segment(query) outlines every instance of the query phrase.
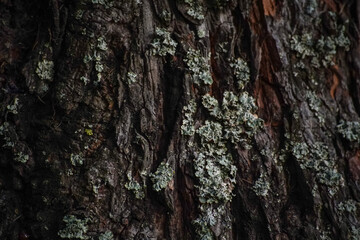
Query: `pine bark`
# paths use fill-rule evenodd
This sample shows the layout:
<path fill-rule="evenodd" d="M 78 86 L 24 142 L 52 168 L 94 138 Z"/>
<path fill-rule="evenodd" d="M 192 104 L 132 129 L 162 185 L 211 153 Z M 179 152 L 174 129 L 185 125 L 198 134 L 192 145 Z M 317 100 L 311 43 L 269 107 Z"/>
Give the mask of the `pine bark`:
<path fill-rule="evenodd" d="M 183 109 L 193 100 L 198 104 L 193 120 L 195 132 L 212 117 L 202 103 L 203 96 L 208 94 L 222 104 L 224 93 L 229 92 L 239 95 L 245 91 L 254 98 L 258 109 L 256 114 L 263 122 L 263 127 L 246 140 L 251 148 L 229 141 L 224 143 L 236 169 L 235 184 L 231 185 L 232 200 L 210 205 L 224 208 L 222 215 L 210 227 L 209 239 L 358 239 L 360 232 L 358 203 L 360 199 L 360 126 L 360 74 L 359 43 L 360 7 L 358 1 L 314 0 L 196 0 L 191 1 L 129 0 L 86 0 L 76 1 L 54 0 L 31 1 L 19 0 L 0 0 L 0 145 L 0 239 L 62 239 L 62 230 L 69 228 L 63 217 L 70 216 L 86 221 L 86 228 L 76 239 L 101 239 L 109 230 L 115 239 L 205 239 L 195 222 L 202 214 L 202 201 L 199 196 L 201 181 L 196 175 L 195 161 L 202 145 L 199 135 L 185 136 L 181 130 L 185 117 Z M 207 62 L 211 75 L 211 84 L 196 84 L 186 61 L 190 49 L 196 49 Z M 164 55 L 155 50 L 154 41 L 161 36 L 155 32 L 158 27 L 169 33 L 176 44 L 174 53 L 165 50 Z M 240 57 L 250 68 L 250 80 L 243 89 L 238 87 L 238 80 L 231 63 Z M 154 176 L 163 163 L 170 168 L 171 178 L 158 192 L 154 187 Z M 320 47 L 322 38 L 326 44 Z M 190 9 L 203 16 L 193 14 Z"/>

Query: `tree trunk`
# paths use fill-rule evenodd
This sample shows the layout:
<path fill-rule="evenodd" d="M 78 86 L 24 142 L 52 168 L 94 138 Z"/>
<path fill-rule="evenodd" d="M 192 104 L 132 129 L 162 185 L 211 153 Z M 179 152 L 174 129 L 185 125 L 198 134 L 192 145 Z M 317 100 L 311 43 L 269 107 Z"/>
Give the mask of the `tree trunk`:
<path fill-rule="evenodd" d="M 153 0 L 83 0 L 77 1 L 55 0 L 30 1 L 20 0 L 0 0 L 0 99 L 1 103 L 0 136 L 1 145 L 0 192 L 0 238 L 25 240 L 46 239 L 274 239 L 360 239 L 359 211 L 360 191 L 360 65 L 359 44 L 360 6 L 357 1 L 317 0 L 183 0 L 169 1 Z"/>

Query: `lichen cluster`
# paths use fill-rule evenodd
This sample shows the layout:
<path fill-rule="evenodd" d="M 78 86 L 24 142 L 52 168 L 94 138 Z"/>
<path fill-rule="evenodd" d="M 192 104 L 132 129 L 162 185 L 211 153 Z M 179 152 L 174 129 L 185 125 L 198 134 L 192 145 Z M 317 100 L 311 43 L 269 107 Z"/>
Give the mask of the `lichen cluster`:
<path fill-rule="evenodd" d="M 339 48 L 344 48 L 342 49 L 348 50 L 350 45 L 350 41 L 345 32 L 345 26 L 338 26 L 336 34 L 329 36 L 321 36 L 316 40 L 312 33 L 305 33 L 301 35 L 295 35 L 291 37 L 290 44 L 290 49 L 296 52 L 296 56 L 302 60 L 309 59 L 310 63 L 314 68 L 327 67 L 334 64 L 333 60 Z M 300 68 L 305 68 L 305 64 L 300 60 L 300 64 L 295 65 Z"/>
<path fill-rule="evenodd" d="M 73 215 L 67 215 L 63 218 L 63 222 L 67 224 L 66 225 L 64 229 L 59 231 L 58 234 L 61 238 L 74 239 L 74 238 L 79 239 L 89 239 L 89 238 L 86 234 L 88 230 L 87 224 L 89 220 L 88 218 L 82 219 L 80 219 Z"/>
<path fill-rule="evenodd" d="M 14 142 L 12 141 L 11 134 L 12 131 L 11 131 L 9 122 L 5 122 L 1 125 L 0 126 L 0 136 L 2 136 L 5 143 L 4 143 L 2 147 L 7 147 L 11 148 L 15 146 Z"/>
<path fill-rule="evenodd" d="M 196 103 L 193 99 L 189 101 L 188 105 L 184 106 L 183 111 L 183 119 L 181 127 L 181 131 L 182 135 L 192 136 L 195 132 L 194 121 L 194 115 L 196 111 L 196 107 L 197 107 Z"/>
<path fill-rule="evenodd" d="M 204 95 L 202 101 L 204 107 L 208 109 L 210 115 L 214 116 L 217 120 L 223 124 L 224 128 L 224 139 L 229 140 L 234 144 L 241 143 L 245 148 L 249 148 L 250 146 L 246 144 L 248 138 L 252 137 L 263 124 L 262 120 L 255 114 L 257 107 L 253 98 L 245 91 L 241 93 L 237 97 L 233 92 L 227 91 L 223 95 L 221 109 L 217 100 L 208 94 Z"/>
<path fill-rule="evenodd" d="M 99 240 L 113 240 L 114 238 L 113 234 L 112 232 L 108 230 L 109 231 L 107 231 L 104 233 L 103 233 L 99 236 Z"/>
<path fill-rule="evenodd" d="M 126 79 L 128 84 L 130 85 L 134 83 L 136 83 L 137 79 L 137 74 L 133 72 L 129 72 L 127 73 L 127 77 Z"/>
<path fill-rule="evenodd" d="M 316 179 L 322 184 L 328 186 L 328 191 L 331 196 L 335 195 L 339 188 L 343 185 L 344 181 L 341 175 L 338 171 L 335 163 L 335 159 L 330 155 L 328 148 L 324 143 L 318 142 L 314 143 L 311 148 L 304 142 L 298 142 L 293 144 L 292 151 L 293 155 L 299 163 L 302 169 L 308 169 L 316 175 Z"/>
<path fill-rule="evenodd" d="M 125 185 L 125 188 L 133 192 L 135 196 L 135 198 L 139 199 L 143 199 L 145 196 L 145 191 L 143 186 L 138 183 L 132 176 L 132 172 L 130 170 L 127 175 L 128 181 Z"/>
<path fill-rule="evenodd" d="M 237 169 L 233 162 L 232 156 L 228 150 L 228 146 L 250 148 L 249 141 L 263 124 L 262 120 L 258 118 L 255 112 L 257 108 L 254 100 L 247 92 L 243 91 L 238 95 L 230 91 L 225 91 L 221 102 L 209 94 L 203 95 L 201 99 L 202 106 L 208 114 L 206 119 L 199 126 L 195 127 L 195 123 L 194 116 L 197 110 L 197 105 L 194 99 L 189 101 L 189 104 L 184 107 L 183 112 L 183 120 L 181 128 L 182 134 L 186 136 L 193 136 L 197 142 L 189 141 L 188 146 L 194 149 L 194 157 L 193 162 L 195 173 L 198 183 L 196 186 L 199 200 L 200 215 L 194 222 L 199 239 L 213 239 L 213 233 L 211 228 L 221 221 L 225 221 L 224 217 L 227 205 L 232 199 L 232 192 L 235 185 L 235 180 Z M 185 61 L 194 83 L 199 86 L 212 84 L 212 79 L 208 59 L 201 56 L 200 51 L 189 48 Z M 242 90 L 250 77 L 250 72 L 246 64 L 243 60 L 239 59 L 232 64 L 236 78 L 239 82 L 239 89 Z"/>
<path fill-rule="evenodd" d="M 174 173 L 173 169 L 170 167 L 168 163 L 162 162 L 157 169 L 155 173 L 153 173 L 149 174 L 150 177 L 153 183 L 153 189 L 156 191 L 161 191 L 161 190 L 166 188 L 171 180 L 172 180 Z"/>
<path fill-rule="evenodd" d="M 346 139 L 351 142 L 355 142 L 360 143 L 360 124 L 359 122 L 351 121 L 346 121 L 341 120 L 339 124 L 337 126 L 337 131 Z"/>
<path fill-rule="evenodd" d="M 314 114 L 318 120 L 320 125 L 324 125 L 325 121 L 325 120 L 322 115 L 321 115 L 319 111 L 320 111 L 321 107 L 321 101 L 319 97 L 315 93 L 311 91 L 307 91 L 306 94 L 306 98 L 307 98 L 310 109 L 314 112 Z"/>
<path fill-rule="evenodd" d="M 193 82 L 199 86 L 202 84 L 209 85 L 213 83 L 212 77 L 211 76 L 209 63 L 210 55 L 206 58 L 201 55 L 200 50 L 197 50 L 190 48 L 187 53 L 187 55 L 185 59 L 184 60 L 187 65 L 188 69 L 191 74 L 191 79 L 192 77 Z"/>
<path fill-rule="evenodd" d="M 14 100 L 13 104 L 7 105 L 6 109 L 13 114 L 18 114 L 19 109 L 20 107 L 19 102 L 19 98 L 15 97 Z"/>
<path fill-rule="evenodd" d="M 176 51 L 177 43 L 177 42 L 172 39 L 170 33 L 166 29 L 157 27 L 155 31 L 156 35 L 156 39 L 155 37 L 151 44 L 152 47 L 151 51 L 152 55 L 166 56 L 167 54 L 174 55 Z"/>
<path fill-rule="evenodd" d="M 25 152 L 22 152 L 25 150 L 18 146 L 22 144 L 18 144 L 18 138 L 16 134 L 15 129 L 12 124 L 8 122 L 4 122 L 0 127 L 0 137 L 1 135 L 5 143 L 1 146 L 4 148 L 9 148 L 13 153 L 13 157 L 14 161 L 21 163 L 26 163 L 30 158 L 29 154 Z"/>
<path fill-rule="evenodd" d="M 88 69 L 92 67 L 95 67 L 96 75 L 96 79 L 94 82 L 96 85 L 100 83 L 102 79 L 102 72 L 104 71 L 105 67 L 103 63 L 103 57 L 108 49 L 108 47 L 104 36 L 101 36 L 96 39 L 96 44 L 91 44 L 91 53 L 85 54 L 83 61 L 86 65 Z M 85 83 L 83 84 L 86 85 L 90 82 L 89 76 L 82 76 L 81 75 L 80 80 Z M 87 64 L 89 63 L 93 63 L 96 65 L 95 66 Z"/>
<path fill-rule="evenodd" d="M 337 209 L 341 212 L 355 213 L 357 211 L 357 207 L 358 203 L 355 201 L 351 199 L 351 200 L 344 201 L 339 203 L 337 207 Z"/>
<path fill-rule="evenodd" d="M 245 85 L 249 82 L 250 78 L 250 71 L 247 64 L 243 59 L 239 58 L 238 58 L 234 60 L 233 61 L 230 65 L 234 70 L 234 73 L 238 82 L 238 86 L 240 90 L 244 89 Z"/>
<path fill-rule="evenodd" d="M 185 0 L 185 2 L 189 7 L 187 11 L 187 14 L 193 18 L 197 20 L 202 20 L 204 19 L 203 8 L 201 4 L 200 5 L 199 0 Z"/>
<path fill-rule="evenodd" d="M 111 0 L 92 0 L 90 1 L 94 4 L 98 4 L 103 6 L 107 9 L 113 7 L 114 7 L 114 2 Z"/>
<path fill-rule="evenodd" d="M 16 154 L 15 152 L 14 160 L 21 163 L 26 163 L 29 159 L 29 155 L 27 154 L 25 154 L 21 152 L 17 152 Z"/>
<path fill-rule="evenodd" d="M 253 189 L 257 196 L 267 197 L 265 196 L 267 196 L 270 189 L 270 183 L 268 179 L 266 179 L 266 175 L 262 173 L 258 179 L 256 181 L 253 187 Z"/>
<path fill-rule="evenodd" d="M 42 59 L 44 60 L 38 62 L 36 70 L 36 73 L 40 79 L 45 80 L 51 80 L 53 79 L 54 69 L 54 62 L 46 59 Z"/>
<path fill-rule="evenodd" d="M 82 153 L 78 154 L 73 154 L 73 152 L 70 156 L 70 161 L 73 166 L 79 166 L 83 165 L 83 164 L 85 160 Z"/>

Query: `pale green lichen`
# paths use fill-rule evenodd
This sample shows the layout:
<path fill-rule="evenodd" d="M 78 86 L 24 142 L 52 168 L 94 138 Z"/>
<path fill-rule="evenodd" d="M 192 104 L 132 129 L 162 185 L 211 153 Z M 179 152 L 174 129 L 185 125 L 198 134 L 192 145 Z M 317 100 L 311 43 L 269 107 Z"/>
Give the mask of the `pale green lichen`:
<path fill-rule="evenodd" d="M 243 59 L 239 58 L 238 58 L 234 60 L 233 61 L 230 65 L 234 70 L 234 73 L 238 82 L 238 86 L 240 90 L 244 89 L 245 85 L 250 81 L 250 72 L 249 68 L 247 64 Z"/>
<path fill-rule="evenodd" d="M 337 130 L 343 137 L 351 142 L 355 142 L 360 143 L 360 122 L 352 121 L 346 121 L 341 120 L 339 124 L 337 126 Z"/>
<path fill-rule="evenodd" d="M 322 106 L 320 98 L 313 92 L 311 91 L 307 91 L 306 94 L 306 98 L 307 98 L 310 109 L 314 112 L 314 114 L 317 118 L 319 122 L 320 125 L 324 125 L 325 121 L 325 120 L 321 114 L 320 115 L 321 104 Z"/>
<path fill-rule="evenodd" d="M 344 181 L 341 175 L 338 171 L 336 167 L 335 160 L 331 156 L 329 152 L 328 147 L 324 144 L 320 142 L 315 142 L 310 149 L 306 143 L 302 142 L 303 143 L 294 143 L 292 150 L 293 155 L 299 163 L 302 169 L 308 169 L 312 171 L 316 175 L 316 179 L 322 184 L 328 186 L 328 191 L 331 196 L 335 195 L 336 193 L 343 184 Z"/>
<path fill-rule="evenodd" d="M 21 163 L 26 163 L 29 159 L 29 155 L 27 154 L 21 153 L 23 152 L 19 152 L 15 154 L 14 160 Z"/>
<path fill-rule="evenodd" d="M 342 48 L 348 51 L 350 46 L 350 41 L 344 32 L 346 31 L 345 26 L 336 26 L 336 34 L 329 36 L 322 36 L 315 40 L 312 33 L 305 33 L 301 35 L 295 35 L 291 37 L 290 44 L 290 49 L 296 52 L 296 56 L 303 60 L 305 59 L 309 59 L 312 66 L 316 68 L 327 67 L 334 64 L 333 60 L 339 48 Z M 336 19 L 333 21 L 336 22 Z M 302 65 L 305 66 L 305 64 Z"/>
<path fill-rule="evenodd" d="M 203 96 L 203 104 L 208 110 L 210 114 L 220 120 L 224 125 L 224 138 L 229 140 L 233 143 L 243 143 L 246 147 L 250 147 L 245 144 L 247 138 L 252 137 L 263 124 L 262 120 L 255 114 L 257 107 L 253 98 L 249 96 L 247 92 L 242 92 L 238 98 L 233 92 L 226 91 L 223 98 L 221 108 L 219 106 L 218 101 L 214 98 L 207 94 Z"/>
<path fill-rule="evenodd" d="M 78 219 L 76 216 L 72 215 L 68 215 L 63 218 L 63 222 L 67 223 L 64 229 L 59 231 L 58 234 L 61 238 L 74 239 L 74 238 L 79 239 L 89 239 L 89 238 L 86 234 L 88 230 L 87 224 L 89 220 L 88 218 L 82 219 Z"/>
<path fill-rule="evenodd" d="M 358 205 L 356 201 L 352 200 L 346 200 L 348 201 L 341 202 L 338 204 L 337 208 L 340 212 L 344 212 L 345 211 L 349 213 L 355 213 L 357 210 L 357 205 Z"/>
<path fill-rule="evenodd" d="M 70 156 L 70 161 L 73 166 L 79 166 L 83 165 L 83 164 L 85 160 L 82 153 L 78 154 L 73 154 L 73 152 Z"/>
<path fill-rule="evenodd" d="M 20 108 L 19 103 L 19 99 L 16 97 L 14 100 L 13 104 L 7 105 L 7 110 L 13 114 L 18 114 L 19 106 Z"/>
<path fill-rule="evenodd" d="M 310 15 L 313 15 L 316 10 L 318 7 L 318 5 L 317 0 L 307 0 L 306 3 L 305 12 Z"/>
<path fill-rule="evenodd" d="M 190 100 L 188 105 L 184 106 L 183 111 L 183 116 L 184 116 L 181 127 L 181 133 L 184 135 L 190 136 L 194 135 L 195 132 L 194 121 L 193 117 L 196 111 L 196 103 L 194 100 Z"/>
<path fill-rule="evenodd" d="M 156 38 L 152 41 L 151 45 L 152 47 L 151 51 L 152 55 L 166 56 L 167 54 L 174 55 L 176 51 L 177 43 L 172 39 L 170 34 L 166 29 L 162 28 L 156 28 L 155 32 L 156 34 Z"/>
<path fill-rule="evenodd" d="M 100 235 L 98 240 L 114 240 L 114 237 L 112 232 L 108 230 L 109 231 L 107 231 L 104 233 L 103 233 Z"/>
<path fill-rule="evenodd" d="M 100 50 L 105 51 L 108 49 L 107 44 L 104 38 L 105 37 L 99 37 L 97 40 L 98 43 L 97 46 Z"/>
<path fill-rule="evenodd" d="M 128 71 L 127 76 L 126 80 L 127 78 L 127 83 L 130 85 L 134 83 L 136 83 L 137 79 L 137 74 L 133 72 L 129 72 Z"/>
<path fill-rule="evenodd" d="M 241 144 L 244 148 L 250 148 L 249 141 L 263 125 L 263 121 L 255 114 L 257 107 L 254 100 L 247 92 L 243 92 L 237 95 L 229 91 L 225 91 L 221 102 L 209 94 L 202 95 L 202 104 L 209 114 L 212 120 L 206 119 L 203 124 L 195 128 L 194 114 L 198 110 L 194 99 L 183 110 L 184 119 L 181 129 L 183 135 L 192 136 L 201 141 L 187 145 L 194 150 L 194 157 L 193 162 L 195 173 L 198 183 L 196 186 L 199 203 L 200 214 L 197 219 L 193 221 L 199 239 L 214 239 L 212 228 L 217 224 L 225 221 L 225 214 L 227 206 L 233 196 L 232 192 L 235 185 L 235 178 L 237 169 L 233 162 L 232 157 L 228 150 L 227 146 L 232 142 L 237 148 L 237 144 Z M 187 65 L 194 83 L 200 86 L 202 84 L 212 84 L 212 79 L 210 71 L 209 58 L 202 57 L 199 50 L 195 50 L 190 48 L 184 61 Z M 243 89 L 250 77 L 246 63 L 239 60 L 232 66 L 235 70 L 235 74 L 242 84 L 239 88 Z"/>
<path fill-rule="evenodd" d="M 160 15 L 160 16 L 165 22 L 169 22 L 171 19 L 171 13 L 165 10 L 163 10 Z"/>
<path fill-rule="evenodd" d="M 161 190 L 166 188 L 171 180 L 172 180 L 174 173 L 173 169 L 170 167 L 168 163 L 162 162 L 158 168 L 157 169 L 155 173 L 149 175 L 153 183 L 153 187 L 155 191 L 161 191 Z"/>
<path fill-rule="evenodd" d="M 4 142 L 3 147 L 7 147 L 11 148 L 15 146 L 15 144 L 12 140 L 10 136 L 11 136 L 10 131 L 10 126 L 9 122 L 5 122 L 1 125 L 0 126 L 0 135 L 3 136 Z"/>
<path fill-rule="evenodd" d="M 40 79 L 45 80 L 51 80 L 53 79 L 54 69 L 54 62 L 52 61 L 46 60 L 48 59 L 43 59 L 43 60 L 38 62 L 36 70 L 36 73 Z"/>
<path fill-rule="evenodd" d="M 200 86 L 202 84 L 211 85 L 213 82 L 212 77 L 210 71 L 210 67 L 209 63 L 210 55 L 206 58 L 201 56 L 201 54 L 199 50 L 197 50 L 190 48 L 187 53 L 187 55 L 185 59 L 184 60 L 187 65 L 189 70 L 191 74 L 191 77 L 194 83 Z"/>
<path fill-rule="evenodd" d="M 359 240 L 360 238 L 360 229 L 359 227 L 351 226 L 350 234 L 349 239 L 350 240 Z"/>
<path fill-rule="evenodd" d="M 193 18 L 198 20 L 202 20 L 204 19 L 203 8 L 199 2 L 197 1 L 199 0 L 185 0 L 185 4 L 186 2 L 189 6 L 189 9 L 187 10 L 187 14 Z"/>
<path fill-rule="evenodd" d="M 82 17 L 84 13 L 84 10 L 80 9 L 76 11 L 74 15 L 75 17 L 75 19 L 80 20 Z"/>
<path fill-rule="evenodd" d="M 81 76 L 80 79 L 83 83 L 84 81 L 85 86 L 86 85 L 90 82 L 90 79 L 84 76 Z"/>
<path fill-rule="evenodd" d="M 260 176 L 258 179 L 257 179 L 253 187 L 253 189 L 257 196 L 267 197 L 265 196 L 267 196 L 270 189 L 270 183 L 268 179 L 267 180 L 265 176 L 262 172 Z"/>
<path fill-rule="evenodd" d="M 98 4 L 104 6 L 106 9 L 114 7 L 114 2 L 111 0 L 92 0 L 90 1 L 94 4 Z"/>
<path fill-rule="evenodd" d="M 143 187 L 134 179 L 133 179 L 131 171 L 127 174 L 128 181 L 125 185 L 125 188 L 133 192 L 135 196 L 135 198 L 139 199 L 143 199 L 145 196 L 145 192 Z"/>
<path fill-rule="evenodd" d="M 200 38 L 204 38 L 206 35 L 206 34 L 205 30 L 201 29 L 200 28 L 197 32 L 198 37 Z"/>

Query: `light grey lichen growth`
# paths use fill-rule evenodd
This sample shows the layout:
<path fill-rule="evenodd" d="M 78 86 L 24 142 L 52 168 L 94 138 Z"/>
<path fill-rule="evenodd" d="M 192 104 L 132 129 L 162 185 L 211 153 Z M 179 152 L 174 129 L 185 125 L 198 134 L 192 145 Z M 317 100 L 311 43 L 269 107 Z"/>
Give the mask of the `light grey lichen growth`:
<path fill-rule="evenodd" d="M 19 152 L 15 154 L 14 160 L 21 163 L 26 163 L 29 159 L 29 155 L 27 154 L 21 153 L 23 152 Z"/>
<path fill-rule="evenodd" d="M 349 240 L 359 240 L 360 238 L 360 228 L 353 226 L 351 226 L 350 236 L 348 237 L 350 237 Z"/>
<path fill-rule="evenodd" d="M 215 119 L 211 120 L 205 120 L 204 124 L 195 129 L 194 122 L 194 114 L 196 111 L 196 105 L 194 100 L 184 107 L 183 113 L 184 117 L 182 128 L 182 134 L 192 136 L 196 134 L 200 141 L 195 147 L 195 154 L 194 165 L 195 175 L 199 183 L 197 186 L 201 214 L 194 222 L 197 233 L 201 239 L 213 239 L 213 234 L 211 228 L 222 220 L 226 209 L 226 205 L 232 200 L 232 193 L 235 183 L 235 178 L 237 169 L 233 163 L 232 157 L 228 150 L 226 145 L 230 142 L 234 144 L 239 143 L 245 147 L 251 147 L 246 144 L 249 140 L 263 124 L 262 120 L 257 117 L 255 113 L 257 109 L 254 99 L 245 92 L 241 93 L 238 97 L 233 92 L 225 91 L 221 105 L 217 99 L 207 94 L 202 97 L 202 104 L 208 112 Z"/>
<path fill-rule="evenodd" d="M 74 238 L 79 239 L 89 239 L 89 238 L 86 234 L 88 230 L 87 224 L 89 220 L 88 218 L 82 219 L 78 219 L 76 216 L 72 215 L 68 215 L 63 218 L 63 222 L 67 223 L 64 229 L 59 231 L 58 234 L 61 238 L 74 239 Z"/>
<path fill-rule="evenodd" d="M 357 210 L 357 202 L 353 200 L 346 200 L 348 201 L 341 202 L 338 204 L 337 209 L 342 212 L 347 211 L 345 212 L 351 213 L 355 213 Z"/>
<path fill-rule="evenodd" d="M 149 175 L 153 183 L 153 187 L 155 191 L 160 191 L 168 186 L 168 183 L 172 180 L 174 173 L 173 169 L 170 167 L 168 163 L 162 162 L 158 168 L 157 169 L 155 173 Z"/>
<path fill-rule="evenodd" d="M 218 103 L 216 99 L 207 94 L 203 96 L 203 100 L 202 102 L 205 108 L 207 108 L 210 114 L 218 119 L 224 126 L 224 138 L 231 141 L 233 143 L 242 143 L 246 147 L 251 147 L 246 144 L 246 140 L 254 135 L 263 124 L 263 121 L 255 114 L 257 107 L 255 104 L 255 100 L 246 92 L 242 92 L 238 98 L 233 92 L 225 91 L 222 103 L 221 110 Z"/>
<path fill-rule="evenodd" d="M 192 136 L 195 132 L 194 121 L 193 117 L 196 111 L 196 103 L 194 100 L 190 100 L 188 105 L 184 106 L 183 111 L 183 116 L 184 116 L 181 127 L 181 131 L 182 135 Z"/>
<path fill-rule="evenodd" d="M 10 136 L 10 126 L 9 122 L 5 122 L 1 125 L 0 126 L 0 135 L 3 136 L 4 142 L 5 142 L 2 147 L 7 147 L 11 148 L 15 146 L 15 144 L 12 140 Z"/>
<path fill-rule="evenodd" d="M 98 240 L 114 240 L 114 237 L 112 232 L 108 230 L 109 231 L 107 231 L 104 233 L 103 233 L 100 235 Z"/>
<path fill-rule="evenodd" d="M 135 198 L 139 199 L 143 199 L 145 197 L 145 193 L 144 189 L 132 176 L 131 170 L 127 175 L 128 181 L 125 185 L 125 188 L 133 192 L 135 196 Z"/>
<path fill-rule="evenodd" d="M 107 44 L 104 38 L 105 37 L 99 37 L 97 40 L 98 43 L 97 46 L 100 50 L 106 51 L 108 49 Z"/>
<path fill-rule="evenodd" d="M 343 137 L 351 142 L 355 142 L 360 143 L 360 123 L 358 122 L 345 121 L 341 120 L 339 124 L 337 126 L 337 130 Z"/>
<path fill-rule="evenodd" d="M 238 79 L 238 86 L 240 90 L 244 89 L 245 85 L 250 81 L 250 72 L 249 68 L 247 64 L 243 59 L 239 58 L 236 58 L 231 64 L 230 62 L 230 66 L 234 69 L 234 76 L 235 74 L 237 81 Z"/>
<path fill-rule="evenodd" d="M 197 50 L 190 48 L 187 53 L 187 55 L 185 59 L 184 60 L 187 65 L 190 72 L 191 73 L 191 77 L 194 83 L 200 86 L 202 84 L 211 85 L 213 82 L 212 77 L 210 71 L 210 67 L 209 63 L 210 55 L 206 58 L 202 56 L 199 50 Z"/>
<path fill-rule="evenodd" d="M 327 67 L 334 64 L 333 60 L 339 48 L 342 48 L 348 51 L 350 46 L 350 42 L 349 38 L 345 35 L 345 26 L 337 26 L 337 32 L 335 35 L 327 36 L 322 36 L 316 40 L 311 33 L 305 33 L 302 35 L 295 35 L 291 37 L 290 44 L 290 48 L 295 52 L 297 57 L 303 60 L 305 59 L 309 59 L 312 66 L 316 68 Z M 297 65 L 297 67 L 305 67 L 305 63 L 301 65 Z"/>
<path fill-rule="evenodd" d="M 307 169 L 311 171 L 316 175 L 316 179 L 322 184 L 328 186 L 328 191 L 331 196 L 335 195 L 339 188 L 341 186 L 345 183 L 341 175 L 338 171 L 335 163 L 335 159 L 330 155 L 328 148 L 324 143 L 318 142 L 314 143 L 310 149 L 306 143 L 302 142 L 302 143 L 293 143 L 292 153 L 299 163 L 302 169 Z"/>
<path fill-rule="evenodd" d="M 199 2 L 197 1 L 199 0 L 185 0 L 185 4 L 186 2 L 189 6 L 189 9 L 187 10 L 187 14 L 193 18 L 199 20 L 203 20 L 204 18 L 203 12 L 203 8 Z"/>
<path fill-rule="evenodd" d="M 267 180 L 265 176 L 262 172 L 260 176 L 258 179 L 257 179 L 253 187 L 253 189 L 257 196 L 267 197 L 265 196 L 267 196 L 270 189 L 270 183 L 268 179 Z"/>
<path fill-rule="evenodd" d="M 223 136 L 223 129 L 220 123 L 212 121 L 205 121 L 205 124 L 196 130 L 201 142 L 198 150 L 195 154 L 194 164 L 195 174 L 199 182 L 197 186 L 201 213 L 200 217 L 195 222 L 195 226 L 197 224 L 198 234 L 204 237 L 204 233 L 206 232 L 210 233 L 210 227 L 215 225 L 219 221 L 224 212 L 220 210 L 220 206 L 225 206 L 232 198 L 232 191 L 235 184 L 236 168 L 233 164 L 232 157 L 228 152 L 225 144 L 225 140 Z"/>
<path fill-rule="evenodd" d="M 306 98 L 307 98 L 310 109 L 314 112 L 314 114 L 317 118 L 319 122 L 320 125 L 322 125 L 325 123 L 325 119 L 323 117 L 320 113 L 321 105 L 321 101 L 319 97 L 313 92 L 311 91 L 307 91 L 306 94 Z"/>
<path fill-rule="evenodd" d="M 152 47 L 151 52 L 152 55 L 166 56 L 167 54 L 174 55 L 176 51 L 177 43 L 177 42 L 172 39 L 170 34 L 166 29 L 157 27 L 155 31 L 156 35 L 156 37 L 151 44 Z"/>
<path fill-rule="evenodd" d="M 86 86 L 90 81 L 90 79 L 84 76 L 82 76 L 81 75 L 80 80 L 83 81 Z"/>
<path fill-rule="evenodd" d="M 197 32 L 198 37 L 200 38 L 204 38 L 206 36 L 206 32 L 202 29 L 199 29 Z"/>
<path fill-rule="evenodd" d="M 127 75 L 127 83 L 130 85 L 134 83 L 136 83 L 137 79 L 137 74 L 133 72 L 128 72 Z"/>
<path fill-rule="evenodd" d="M 171 13 L 165 10 L 163 10 L 160 15 L 160 16 L 165 22 L 169 22 L 171 19 Z"/>
<path fill-rule="evenodd" d="M 85 160 L 82 153 L 78 154 L 73 154 L 73 152 L 70 156 L 70 161 L 72 165 L 76 167 L 76 166 L 80 166 L 83 165 L 83 164 Z"/>
<path fill-rule="evenodd" d="M 213 239 L 210 228 L 216 224 L 223 215 L 226 204 L 232 200 L 232 191 L 235 184 L 236 168 L 226 146 L 228 141 L 234 144 L 241 143 L 243 146 L 255 133 L 262 125 L 262 120 L 257 117 L 253 112 L 257 109 L 253 99 L 245 92 L 241 93 L 239 97 L 233 93 L 226 91 L 224 95 L 221 106 L 216 99 L 208 94 L 204 95 L 202 99 L 202 104 L 217 121 L 212 121 L 206 120 L 204 124 L 197 129 L 196 132 L 200 139 L 200 143 L 196 152 L 194 162 L 195 175 L 200 183 L 197 187 L 200 204 L 201 215 L 195 222 L 199 236 L 201 236 L 205 239 Z"/>
<path fill-rule="evenodd" d="M 111 0 L 91 0 L 93 4 L 98 4 L 103 6 L 107 9 L 112 7 L 114 6 L 114 2 Z"/>
<path fill-rule="evenodd" d="M 43 60 L 38 62 L 36 70 L 36 73 L 40 79 L 45 80 L 51 80 L 53 79 L 54 69 L 54 62 L 52 61 L 46 60 L 48 59 L 43 59 Z"/>
<path fill-rule="evenodd" d="M 318 6 L 317 0 L 307 0 L 306 3 L 305 12 L 310 15 L 314 14 L 314 13 L 316 10 Z"/>
<path fill-rule="evenodd" d="M 7 110 L 13 114 L 18 114 L 19 106 L 19 99 L 16 97 L 14 100 L 13 104 L 9 105 L 6 106 Z"/>

